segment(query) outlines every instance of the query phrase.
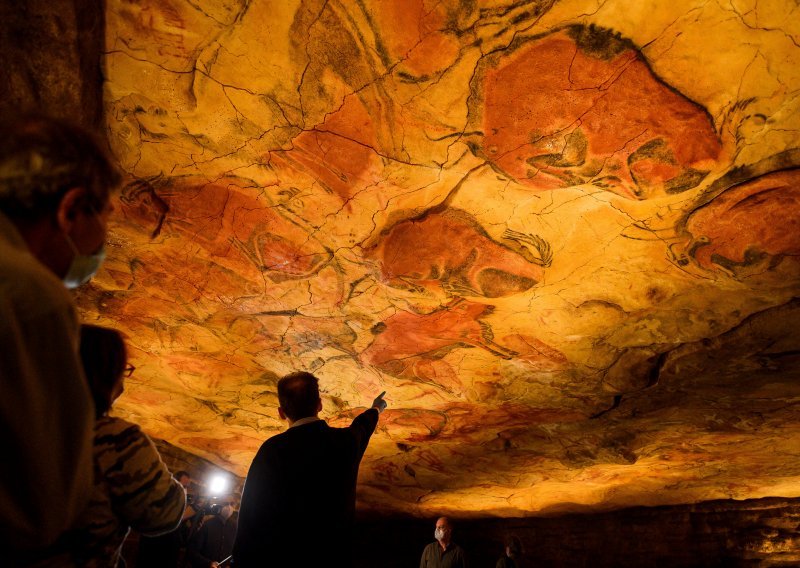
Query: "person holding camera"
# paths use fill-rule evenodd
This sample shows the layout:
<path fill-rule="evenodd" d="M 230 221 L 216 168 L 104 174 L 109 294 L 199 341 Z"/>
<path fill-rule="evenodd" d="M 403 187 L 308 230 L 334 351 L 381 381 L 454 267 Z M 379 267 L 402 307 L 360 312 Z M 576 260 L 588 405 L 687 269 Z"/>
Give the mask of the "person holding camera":
<path fill-rule="evenodd" d="M 222 562 L 229 558 L 232 551 L 237 530 L 237 517 L 234 512 L 235 501 L 230 497 L 221 502 L 210 506 L 204 512 L 211 514 L 205 517 L 199 529 L 188 542 L 187 555 L 192 568 L 218 568 Z"/>
<path fill-rule="evenodd" d="M 137 561 L 137 565 L 148 568 L 177 568 L 182 565 L 182 555 L 189 540 L 191 523 L 197 513 L 193 506 L 193 496 L 189 492 L 191 477 L 187 471 L 179 470 L 172 475 L 184 488 L 187 492 L 187 504 L 179 528 L 171 532 L 156 536 L 140 535 L 139 546 Z"/>

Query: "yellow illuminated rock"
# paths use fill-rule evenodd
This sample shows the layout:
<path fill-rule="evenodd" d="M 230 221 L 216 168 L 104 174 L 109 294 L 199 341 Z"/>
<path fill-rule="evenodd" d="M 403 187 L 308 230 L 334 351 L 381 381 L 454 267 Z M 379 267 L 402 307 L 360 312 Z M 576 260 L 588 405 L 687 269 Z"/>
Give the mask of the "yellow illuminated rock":
<path fill-rule="evenodd" d="M 274 384 L 286 372 L 305 369 L 321 377 L 325 419 L 341 426 L 384 389 L 389 406 L 361 466 L 359 497 L 362 509 L 403 513 L 521 516 L 541 513 L 772 496 L 800 497 L 800 29 L 800 7 L 794 0 L 558 1 L 218 1 L 108 0 L 104 102 L 109 138 L 127 177 L 119 197 L 104 269 L 78 299 L 85 318 L 126 332 L 137 369 L 118 405 L 120 414 L 141 424 L 146 432 L 243 475 L 262 440 L 281 430 Z"/>

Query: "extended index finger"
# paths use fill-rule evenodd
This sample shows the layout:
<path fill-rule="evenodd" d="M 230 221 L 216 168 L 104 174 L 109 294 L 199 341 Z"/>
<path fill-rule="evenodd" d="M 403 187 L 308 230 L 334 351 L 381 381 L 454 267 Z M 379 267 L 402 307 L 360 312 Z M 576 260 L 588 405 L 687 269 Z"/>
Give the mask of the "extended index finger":
<path fill-rule="evenodd" d="M 383 391 L 383 392 L 379 394 L 376 398 L 378 398 L 382 399 L 386 393 L 386 391 Z"/>

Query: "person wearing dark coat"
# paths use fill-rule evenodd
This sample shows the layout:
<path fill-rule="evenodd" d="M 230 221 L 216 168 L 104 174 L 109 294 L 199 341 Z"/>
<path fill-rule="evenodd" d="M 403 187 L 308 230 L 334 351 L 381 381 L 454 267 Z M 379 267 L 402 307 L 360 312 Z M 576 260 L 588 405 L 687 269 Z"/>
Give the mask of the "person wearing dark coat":
<path fill-rule="evenodd" d="M 424 548 L 420 561 L 420 568 L 468 568 L 467 558 L 464 550 L 452 541 L 453 529 L 453 525 L 450 519 L 446 517 L 440 517 L 436 522 L 435 530 L 434 534 L 435 542 L 431 543 Z"/>
<path fill-rule="evenodd" d="M 237 517 L 233 510 L 234 502 L 230 501 L 223 504 L 217 513 L 205 520 L 200 528 L 191 538 L 187 547 L 187 557 L 192 568 L 216 568 L 231 555 L 237 531 Z"/>
<path fill-rule="evenodd" d="M 287 431 L 272 437 L 263 444 L 253 460 L 244 486 L 239 518 L 239 528 L 233 553 L 233 561 L 236 568 L 279 566 L 329 566 L 344 567 L 352 565 L 352 536 L 355 511 L 356 484 L 359 465 L 382 411 L 386 406 L 382 393 L 373 402 L 372 407 L 358 415 L 348 428 L 333 428 L 317 417 L 322 408 L 317 378 L 310 373 L 300 372 L 285 376 L 278 382 L 279 416 L 291 424 Z"/>
<path fill-rule="evenodd" d="M 157 536 L 140 535 L 137 561 L 137 565 L 148 568 L 177 568 L 182 565 L 182 555 L 189 540 L 189 529 L 188 522 L 197 514 L 191 505 L 187 494 L 187 505 L 180 526 L 176 530 Z M 174 473 L 174 477 L 184 488 L 188 492 L 191 478 L 188 472 L 182 470 Z"/>
<path fill-rule="evenodd" d="M 521 568 L 521 559 L 523 552 L 521 540 L 515 535 L 510 535 L 506 538 L 505 545 L 505 554 L 496 562 L 496 568 Z"/>

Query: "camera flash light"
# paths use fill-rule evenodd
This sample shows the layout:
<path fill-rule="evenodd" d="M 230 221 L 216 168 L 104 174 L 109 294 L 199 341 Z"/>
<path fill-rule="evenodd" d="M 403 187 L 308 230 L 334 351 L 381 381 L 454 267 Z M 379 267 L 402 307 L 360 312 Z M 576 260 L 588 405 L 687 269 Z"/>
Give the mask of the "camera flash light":
<path fill-rule="evenodd" d="M 218 495 L 222 494 L 225 490 L 227 486 L 227 480 L 224 476 L 220 475 L 215 475 L 210 479 L 209 486 L 209 490 L 212 495 Z"/>

